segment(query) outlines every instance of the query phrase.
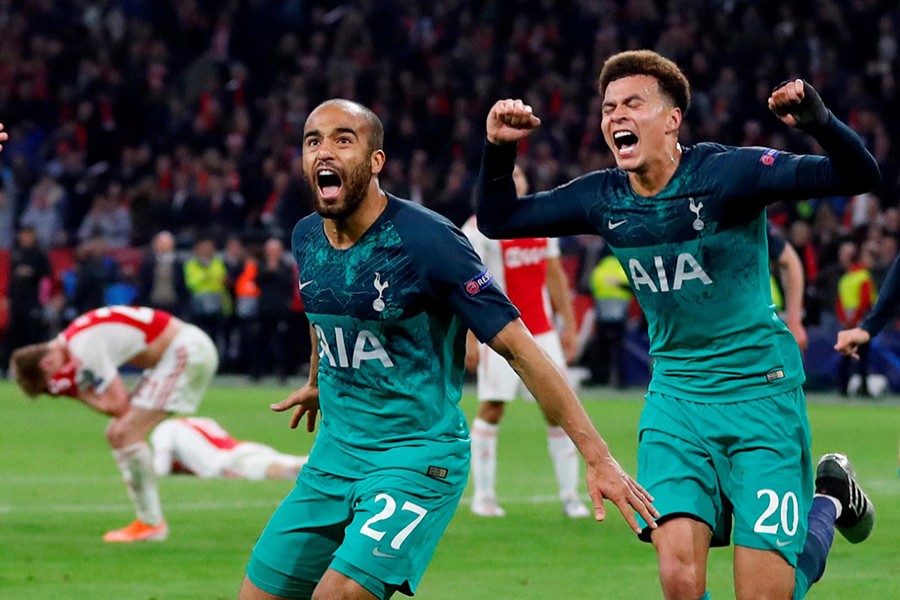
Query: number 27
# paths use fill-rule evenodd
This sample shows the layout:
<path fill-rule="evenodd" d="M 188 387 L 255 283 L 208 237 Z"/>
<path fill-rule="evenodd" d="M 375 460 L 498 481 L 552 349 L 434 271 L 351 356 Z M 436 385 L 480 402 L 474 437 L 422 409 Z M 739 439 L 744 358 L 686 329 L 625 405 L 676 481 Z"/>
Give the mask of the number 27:
<path fill-rule="evenodd" d="M 377 514 L 367 520 L 360 529 L 361 533 L 378 541 L 382 539 L 386 532 L 374 529 L 370 526 L 389 518 L 396 512 L 397 506 L 396 500 L 391 496 L 385 493 L 380 493 L 375 498 L 376 502 L 385 501 L 385 507 Z M 400 510 L 411 512 L 417 515 L 413 521 L 397 533 L 390 543 L 391 548 L 397 550 L 426 515 L 428 511 L 424 508 L 406 500 Z"/>

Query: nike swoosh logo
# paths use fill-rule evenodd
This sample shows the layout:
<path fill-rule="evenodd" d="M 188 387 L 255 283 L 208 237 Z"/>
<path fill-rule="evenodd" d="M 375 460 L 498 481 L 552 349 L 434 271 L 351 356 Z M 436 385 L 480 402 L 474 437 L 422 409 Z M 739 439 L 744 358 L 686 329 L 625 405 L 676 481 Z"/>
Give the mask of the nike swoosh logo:
<path fill-rule="evenodd" d="M 372 554 L 377 557 L 390 558 L 396 558 L 396 555 L 381 552 L 377 547 L 372 549 Z"/>
<path fill-rule="evenodd" d="M 313 282 L 313 280 L 309 280 L 311 281 L 303 282 L 299 282 L 299 286 L 298 284 L 299 291 L 301 291 L 307 286 Z"/>
<path fill-rule="evenodd" d="M 779 547 L 783 547 L 789 545 L 794 541 L 792 540 L 776 540 L 776 545 Z"/>
<path fill-rule="evenodd" d="M 627 222 L 627 218 L 625 220 L 614 222 L 611 220 L 608 221 L 608 226 L 609 230 L 613 230 L 625 223 Z"/>

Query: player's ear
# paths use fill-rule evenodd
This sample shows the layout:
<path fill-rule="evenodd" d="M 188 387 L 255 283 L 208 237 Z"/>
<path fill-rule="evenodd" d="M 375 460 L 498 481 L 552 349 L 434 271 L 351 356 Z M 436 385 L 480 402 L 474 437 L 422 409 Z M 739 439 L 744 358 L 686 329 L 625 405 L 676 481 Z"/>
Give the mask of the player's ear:
<path fill-rule="evenodd" d="M 386 160 L 386 155 L 382 149 L 378 149 L 371 154 L 372 175 L 378 175 L 383 168 L 384 164 Z"/>
<path fill-rule="evenodd" d="M 666 119 L 666 133 L 670 133 L 677 132 L 682 124 L 683 116 L 681 109 L 677 107 L 671 107 Z"/>

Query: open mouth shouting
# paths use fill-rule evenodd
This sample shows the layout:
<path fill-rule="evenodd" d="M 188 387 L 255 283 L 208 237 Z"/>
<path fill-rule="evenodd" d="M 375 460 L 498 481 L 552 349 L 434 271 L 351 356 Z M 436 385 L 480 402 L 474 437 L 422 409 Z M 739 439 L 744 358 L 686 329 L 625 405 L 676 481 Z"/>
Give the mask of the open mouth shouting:
<path fill-rule="evenodd" d="M 343 188 L 343 184 L 341 176 L 332 168 L 323 166 L 316 169 L 316 182 L 321 198 L 327 200 L 332 200 L 337 198 Z"/>
<path fill-rule="evenodd" d="M 634 132 L 627 130 L 619 130 L 612 133 L 612 135 L 614 144 L 618 155 L 622 157 L 628 157 L 635 153 L 639 140 L 638 136 Z"/>

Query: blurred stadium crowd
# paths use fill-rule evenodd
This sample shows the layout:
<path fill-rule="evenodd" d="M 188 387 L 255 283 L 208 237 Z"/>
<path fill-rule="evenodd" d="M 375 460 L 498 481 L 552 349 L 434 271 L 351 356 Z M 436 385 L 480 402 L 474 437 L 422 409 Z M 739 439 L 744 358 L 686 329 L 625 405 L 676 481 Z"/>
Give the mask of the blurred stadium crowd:
<path fill-rule="evenodd" d="M 294 222 L 312 210 L 298 161 L 302 126 L 309 111 L 327 97 L 347 97 L 371 106 L 384 121 L 387 159 L 383 188 L 428 206 L 460 224 L 470 215 L 488 108 L 500 97 L 524 97 L 543 120 L 543 126 L 519 150 L 534 190 L 548 189 L 587 171 L 614 166 L 600 131 L 601 112 L 594 81 L 604 58 L 627 48 L 650 47 L 679 62 L 692 84 L 693 102 L 680 138 L 815 152 L 811 139 L 784 127 L 767 112 L 766 100 L 775 83 L 798 75 L 816 86 L 831 109 L 861 134 L 882 167 L 883 182 L 876 194 L 774 205 L 769 217 L 801 254 L 806 276 L 807 325 L 835 328 L 838 279 L 855 262 L 867 261 L 876 285 L 898 251 L 900 166 L 898 98 L 900 7 L 894 0 L 821 0 L 812 11 L 805 4 L 770 0 L 484 0 L 313 2 L 295 0 L 0 0 L 0 117 L 12 137 L 0 157 L 0 281 L 6 349 L 50 335 L 75 314 L 106 302 L 136 302 L 169 308 L 213 331 L 232 371 L 292 373 L 309 353 L 301 307 L 292 290 L 290 258 L 282 255 Z M 587 294 L 590 270 L 602 254 L 597 238 L 564 240 L 574 286 Z M 273 338 L 273 356 L 245 350 Z M 154 252 L 152 241 L 160 230 L 173 232 Z"/>

